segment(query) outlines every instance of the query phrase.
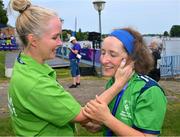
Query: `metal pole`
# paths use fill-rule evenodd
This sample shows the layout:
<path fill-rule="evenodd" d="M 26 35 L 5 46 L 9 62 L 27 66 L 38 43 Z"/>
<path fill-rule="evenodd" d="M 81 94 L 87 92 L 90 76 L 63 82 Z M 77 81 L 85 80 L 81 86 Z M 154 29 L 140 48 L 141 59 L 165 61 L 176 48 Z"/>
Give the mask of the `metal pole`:
<path fill-rule="evenodd" d="M 98 11 L 99 15 L 99 28 L 100 38 L 101 36 L 101 11 L 100 10 Z"/>
<path fill-rule="evenodd" d="M 173 56 L 170 56 L 171 60 L 171 76 L 173 79 L 174 75 L 174 68 L 173 70 L 174 63 Z"/>
<path fill-rule="evenodd" d="M 101 11 L 99 9 L 98 14 L 99 12 L 99 26 L 100 40 L 100 49 L 101 51 L 101 46 L 102 38 L 101 25 Z M 102 77 L 102 64 L 100 64 L 100 77 Z"/>
<path fill-rule="evenodd" d="M 65 50 L 64 52 L 63 41 L 63 29 L 60 36 L 62 43 L 61 49 L 62 57 L 63 61 L 64 59 L 64 54 Z M 60 20 L 63 28 L 64 19 L 60 18 Z"/>
<path fill-rule="evenodd" d="M 63 33 L 62 35 L 63 31 L 61 34 L 62 47 L 61 48 L 62 58 L 64 61 L 64 54 L 65 50 L 64 52 L 63 41 Z"/>
<path fill-rule="evenodd" d="M 95 41 L 94 40 L 92 41 L 93 47 L 93 75 L 94 75 L 96 71 L 95 70 Z"/>

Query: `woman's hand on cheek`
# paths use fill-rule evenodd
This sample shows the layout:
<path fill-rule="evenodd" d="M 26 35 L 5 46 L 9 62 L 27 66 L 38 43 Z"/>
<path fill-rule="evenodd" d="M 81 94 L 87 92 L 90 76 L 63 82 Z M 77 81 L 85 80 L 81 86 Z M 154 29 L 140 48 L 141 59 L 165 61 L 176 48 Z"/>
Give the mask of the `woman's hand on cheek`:
<path fill-rule="evenodd" d="M 126 84 L 126 83 L 131 77 L 134 73 L 134 62 L 127 63 L 126 60 L 127 59 L 123 59 L 115 74 L 115 82 L 122 82 L 121 85 L 122 83 Z"/>

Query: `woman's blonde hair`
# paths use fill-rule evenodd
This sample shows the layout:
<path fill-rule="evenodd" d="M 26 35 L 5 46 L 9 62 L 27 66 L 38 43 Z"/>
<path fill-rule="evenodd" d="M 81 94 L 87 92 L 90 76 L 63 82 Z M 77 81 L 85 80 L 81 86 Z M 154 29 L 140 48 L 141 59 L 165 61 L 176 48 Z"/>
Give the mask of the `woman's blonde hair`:
<path fill-rule="evenodd" d="M 54 17 L 58 16 L 55 12 L 49 9 L 48 9 L 41 7 L 30 4 L 32 3 L 28 0 L 11 0 L 10 3 L 11 8 L 14 10 L 19 12 L 20 13 L 18 17 L 17 16 L 16 25 L 16 30 L 20 40 L 24 47 L 26 47 L 28 43 L 27 36 L 29 34 L 35 34 L 40 37 L 45 30 L 48 22 L 52 17 Z"/>

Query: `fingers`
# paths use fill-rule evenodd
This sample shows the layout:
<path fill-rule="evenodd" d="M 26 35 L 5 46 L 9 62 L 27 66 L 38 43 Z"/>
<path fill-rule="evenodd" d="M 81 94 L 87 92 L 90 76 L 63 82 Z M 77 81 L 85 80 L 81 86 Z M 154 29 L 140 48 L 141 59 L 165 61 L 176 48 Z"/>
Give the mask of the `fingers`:
<path fill-rule="evenodd" d="M 86 108 L 83 110 L 83 114 L 87 117 L 91 119 L 93 118 L 90 114 L 90 112 L 89 114 Z"/>
<path fill-rule="evenodd" d="M 135 72 L 134 69 L 134 62 L 132 62 L 127 66 L 126 70 L 127 68 L 127 73 L 129 74 L 130 78 L 134 73 Z M 128 73 L 128 72 L 129 72 L 130 73 Z"/>
<path fill-rule="evenodd" d="M 85 107 L 85 111 L 89 113 L 94 113 L 96 111 L 98 104 L 95 100 L 92 100 L 86 104 Z"/>
<path fill-rule="evenodd" d="M 126 64 L 126 60 L 127 59 L 123 58 L 120 65 L 120 68 L 123 68 Z"/>
<path fill-rule="evenodd" d="M 94 110 L 97 108 L 98 104 L 96 101 L 97 100 L 92 100 L 86 104 L 88 107 Z"/>
<path fill-rule="evenodd" d="M 126 72 L 130 72 L 131 74 L 134 69 L 134 62 L 133 61 L 127 64 L 127 65 L 122 68 L 123 67 L 119 67 L 121 70 L 122 71 L 125 73 Z"/>
<path fill-rule="evenodd" d="M 90 113 L 94 112 L 96 108 L 89 103 L 88 102 L 85 106 L 85 111 L 89 113 Z"/>
<path fill-rule="evenodd" d="M 99 106 L 101 103 L 102 103 L 98 96 L 97 95 L 95 100 L 92 100 L 86 104 L 83 110 L 84 110 L 83 113 L 84 115 L 92 119 L 93 119 L 93 118 L 96 114 L 97 110 L 98 112 Z"/>
<path fill-rule="evenodd" d="M 134 73 L 134 62 L 132 61 L 127 62 L 125 59 L 123 59 L 120 65 L 115 74 L 115 83 L 119 86 L 121 87 L 123 85 L 131 78 Z M 120 81 L 122 82 L 119 82 Z"/>

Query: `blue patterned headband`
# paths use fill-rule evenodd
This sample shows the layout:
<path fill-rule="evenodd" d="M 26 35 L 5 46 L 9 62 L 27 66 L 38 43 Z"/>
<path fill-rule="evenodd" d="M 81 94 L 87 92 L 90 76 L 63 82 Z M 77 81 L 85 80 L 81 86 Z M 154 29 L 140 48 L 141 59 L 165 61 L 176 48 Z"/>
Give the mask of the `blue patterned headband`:
<path fill-rule="evenodd" d="M 124 47 L 127 51 L 129 55 L 133 53 L 134 47 L 134 40 L 135 40 L 133 36 L 127 31 L 125 30 L 120 29 L 118 30 L 114 30 L 110 35 L 110 36 L 114 36 L 115 37 L 122 42 Z"/>

